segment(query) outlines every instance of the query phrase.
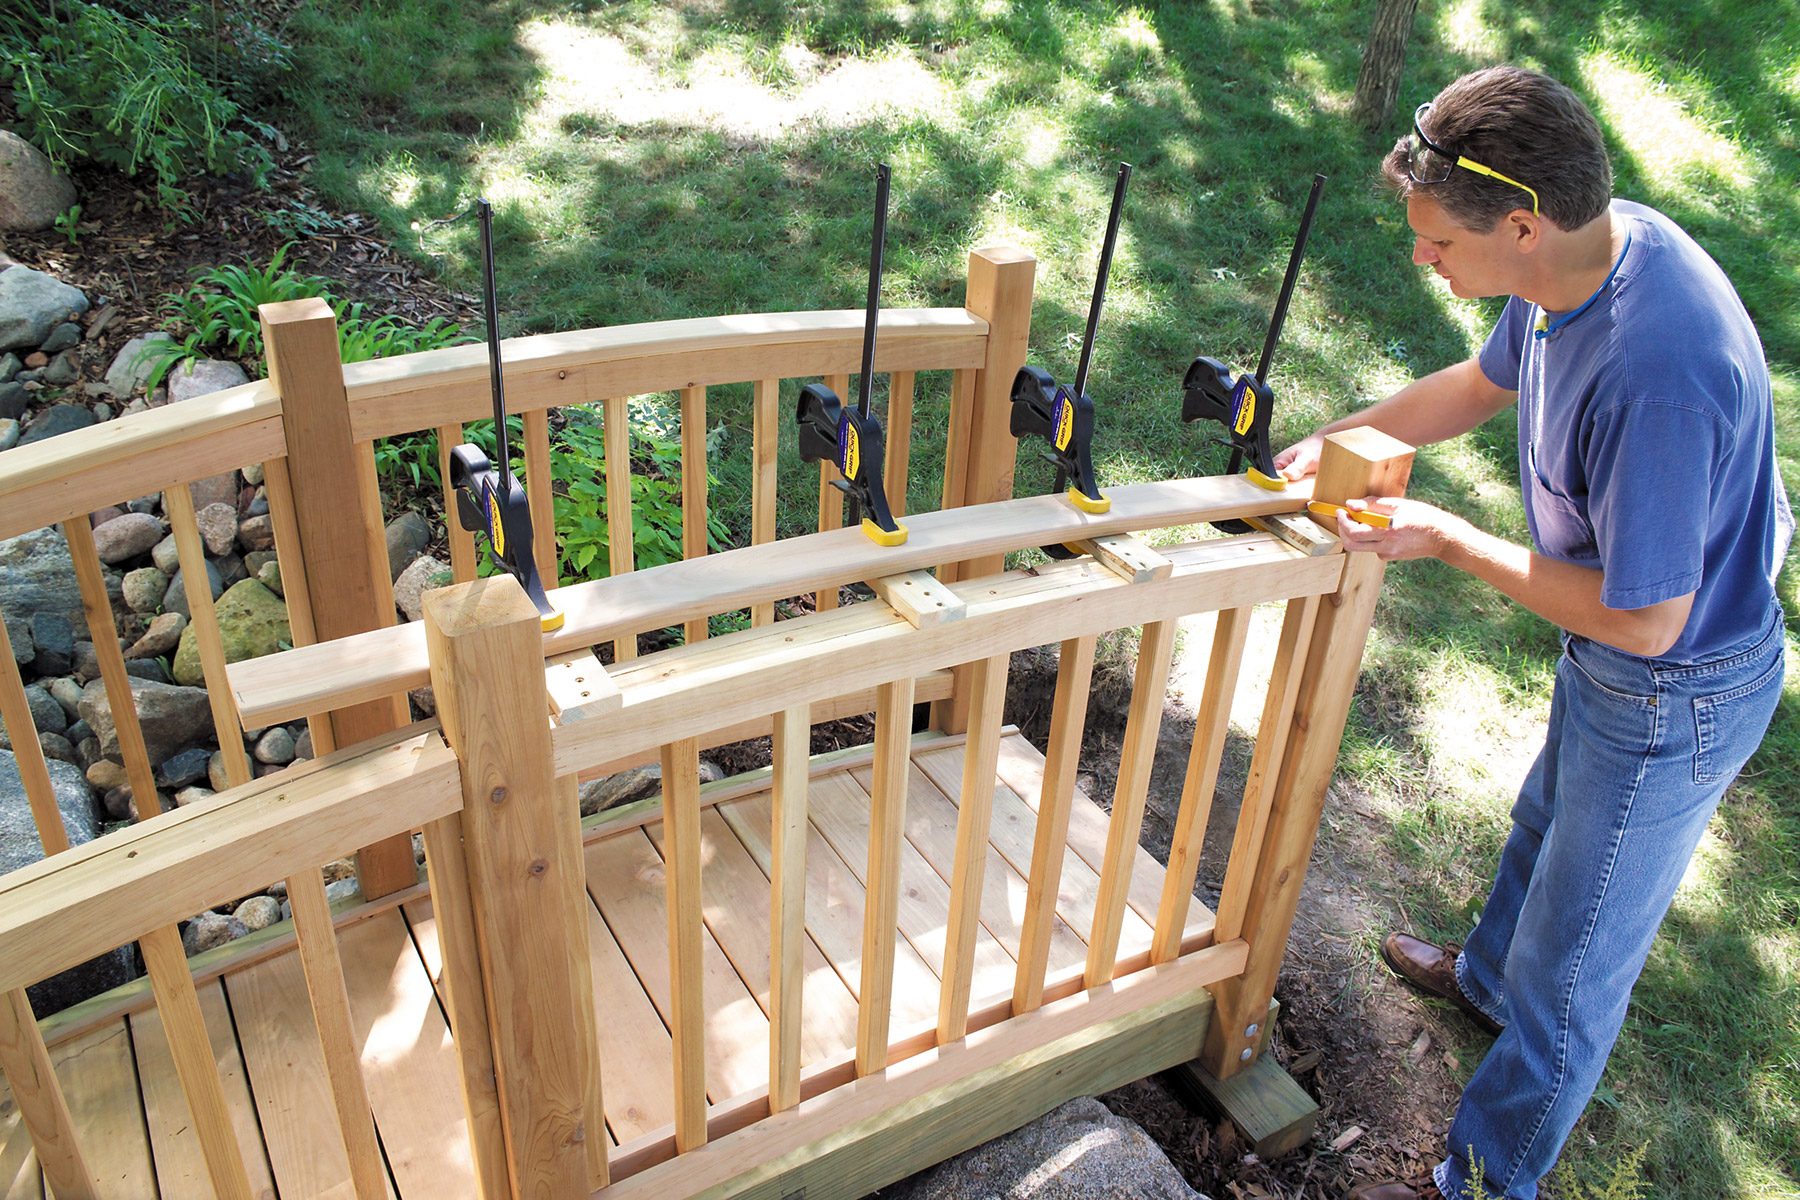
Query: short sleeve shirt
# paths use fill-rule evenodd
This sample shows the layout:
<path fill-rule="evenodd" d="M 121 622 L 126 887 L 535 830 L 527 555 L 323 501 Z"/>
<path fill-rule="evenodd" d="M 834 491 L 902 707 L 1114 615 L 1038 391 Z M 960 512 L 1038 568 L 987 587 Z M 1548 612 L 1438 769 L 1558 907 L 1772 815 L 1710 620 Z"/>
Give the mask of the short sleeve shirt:
<path fill-rule="evenodd" d="M 1773 583 L 1793 524 L 1775 467 L 1771 387 L 1762 347 L 1747 312 L 1718 265 L 1675 223 L 1647 206 L 1616 200 L 1612 208 L 1629 238 L 1615 271 L 1587 305 L 1569 313 L 1548 313 L 1520 297 L 1511 298 L 1478 358 L 1484 374 L 1499 387 L 1518 391 L 1518 441 L 1522 489 L 1530 533 L 1541 554 L 1603 571 L 1602 602 L 1613 609 L 1636 609 L 1694 592 L 1690 620 L 1663 661 L 1699 662 L 1730 652 L 1764 629 L 1775 603 Z"/>

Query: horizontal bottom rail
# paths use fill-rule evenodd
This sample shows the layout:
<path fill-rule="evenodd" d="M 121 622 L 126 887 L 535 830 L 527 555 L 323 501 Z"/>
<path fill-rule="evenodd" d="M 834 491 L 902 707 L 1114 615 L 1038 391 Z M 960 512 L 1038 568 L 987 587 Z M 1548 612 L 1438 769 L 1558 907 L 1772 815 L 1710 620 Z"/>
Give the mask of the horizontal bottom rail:
<path fill-rule="evenodd" d="M 803 1103 L 788 1112 L 768 1118 L 766 1094 L 736 1099 L 713 1109 L 705 1146 L 676 1157 L 672 1131 L 660 1131 L 622 1147 L 612 1160 L 614 1184 L 594 1194 L 607 1200 L 674 1195 L 702 1197 L 856 1197 L 1022 1125 L 1072 1096 L 1101 1092 L 1198 1056 L 1213 1006 L 1206 986 L 1242 973 L 1248 945 L 1240 940 L 1196 950 L 1173 962 L 1134 972 L 1095 989 L 1069 994 L 1013 1019 L 1009 999 L 970 1013 L 971 1034 L 950 1046 L 934 1047 L 935 1026 L 894 1040 L 895 1062 L 880 1073 L 853 1080 L 853 1056 L 814 1068 L 802 1080 Z M 1065 992 L 1070 981 L 1062 979 L 1047 995 Z"/>

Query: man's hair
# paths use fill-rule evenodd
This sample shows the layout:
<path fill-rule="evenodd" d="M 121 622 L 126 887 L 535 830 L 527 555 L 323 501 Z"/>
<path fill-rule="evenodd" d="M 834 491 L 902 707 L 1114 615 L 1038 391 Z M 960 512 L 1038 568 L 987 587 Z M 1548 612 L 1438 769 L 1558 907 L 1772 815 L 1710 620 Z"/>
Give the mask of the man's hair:
<path fill-rule="evenodd" d="M 1563 230 L 1577 229 L 1608 211 L 1613 175 L 1600 129 L 1589 108 L 1566 86 L 1542 74 L 1506 65 L 1468 73 L 1444 88 L 1421 117 L 1420 126 L 1430 141 L 1536 189 L 1542 214 Z M 1477 232 L 1489 232 L 1509 211 L 1531 207 L 1529 195 L 1514 186 L 1458 166 L 1441 182 L 1419 183 L 1408 175 L 1410 129 L 1381 162 L 1383 178 L 1403 199 L 1415 192 L 1432 197 L 1454 221 Z"/>

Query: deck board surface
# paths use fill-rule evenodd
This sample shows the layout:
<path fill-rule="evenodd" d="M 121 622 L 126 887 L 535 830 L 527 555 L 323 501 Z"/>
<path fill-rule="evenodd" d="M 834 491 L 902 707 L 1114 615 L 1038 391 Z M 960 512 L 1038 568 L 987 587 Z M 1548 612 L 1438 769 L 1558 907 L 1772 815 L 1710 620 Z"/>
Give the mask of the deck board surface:
<path fill-rule="evenodd" d="M 356 1038 L 394 1195 L 410 1200 L 470 1195 L 474 1188 L 455 1050 L 436 988 L 443 969 L 430 902 L 416 900 L 344 927 L 339 934 Z M 201 1001 L 257 1196 L 349 1198 L 352 1190 L 297 956 L 288 951 L 199 986 Z M 596 836 L 586 848 L 588 940 L 594 975 L 608 1137 L 617 1146 L 667 1135 L 674 1117 L 662 831 L 656 822 Z M 767 1090 L 769 1067 L 769 901 L 771 796 L 766 786 L 706 808 L 701 824 L 707 1091 L 712 1106 L 737 1103 Z M 85 1151 L 110 1196 L 211 1195 L 154 1009 L 134 1013 L 52 1048 Z M 870 804 L 868 767 L 823 769 L 809 784 L 802 1056 L 807 1069 L 842 1063 L 855 1045 Z M 929 1028 L 936 1020 L 956 840 L 963 748 L 918 743 L 909 776 L 892 1013 L 893 1035 Z M 1011 996 L 1043 768 L 1039 753 L 1016 733 L 1002 740 L 977 939 L 973 1000 L 978 1006 Z M 1048 967 L 1052 977 L 1081 968 L 1107 835 L 1107 814 L 1078 791 L 1072 811 Z M 4 1082 L 0 1080 L 0 1200 L 46 1200 L 39 1168 Z M 1164 871 L 1141 847 L 1135 861 L 1119 955 L 1124 958 L 1147 951 Z M 1196 901 L 1185 930 L 1190 942 L 1211 930 L 1214 916 Z"/>

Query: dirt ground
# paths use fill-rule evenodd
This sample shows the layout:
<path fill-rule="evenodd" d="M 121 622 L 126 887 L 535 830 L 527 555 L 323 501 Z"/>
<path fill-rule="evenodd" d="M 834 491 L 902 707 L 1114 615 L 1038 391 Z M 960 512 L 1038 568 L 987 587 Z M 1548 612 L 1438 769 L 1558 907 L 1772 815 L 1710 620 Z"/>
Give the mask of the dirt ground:
<path fill-rule="evenodd" d="M 1320 1104 L 1318 1131 L 1310 1146 L 1266 1163 L 1247 1151 L 1229 1127 L 1195 1114 L 1162 1077 L 1143 1080 L 1101 1097 L 1112 1109 L 1144 1125 L 1196 1188 L 1217 1199 L 1255 1197 L 1336 1200 L 1356 1182 L 1392 1175 L 1414 1176 L 1434 1163 L 1462 1075 L 1485 1048 L 1485 1040 L 1459 1014 L 1416 998 L 1386 973 L 1372 952 L 1381 932 L 1404 919 L 1370 882 L 1395 878 L 1379 814 L 1364 796 L 1334 784 L 1277 994 L 1282 1007 L 1272 1047 L 1278 1060 Z M 451 293 L 377 236 L 374 221 L 360 214 L 326 213 L 307 186 L 308 155 L 296 147 L 282 156 L 270 191 L 256 193 L 227 181 L 196 182 L 192 220 L 176 224 L 147 204 L 129 181 L 104 170 L 77 171 L 83 216 L 74 244 L 60 231 L 8 235 L 0 253 L 82 287 L 94 302 L 83 364 L 83 380 L 97 380 L 128 337 L 158 328 L 160 297 L 189 283 L 196 268 L 240 262 L 264 263 L 290 238 L 256 214 L 274 205 L 327 228 L 295 243 L 292 265 L 330 278 L 339 294 L 419 323 L 441 315 L 474 327 L 481 319 L 477 297 Z M 1194 721 L 1193 700 L 1183 694 L 1180 679 L 1204 666 L 1205 637 L 1189 638 L 1164 715 L 1141 841 L 1165 862 Z M 1097 675 L 1081 769 L 1082 788 L 1105 806 L 1111 794 L 1129 687 L 1129 656 L 1113 655 Z M 1250 756 L 1249 740 L 1235 731 L 1228 744 L 1201 873 L 1201 899 L 1214 904 Z M 1016 655 L 1006 717 L 1043 746 L 1056 665 L 1051 647 Z M 867 738 L 866 720 L 815 729 L 815 751 Z M 728 769 L 766 762 L 766 749 L 747 743 L 726 756 Z"/>

